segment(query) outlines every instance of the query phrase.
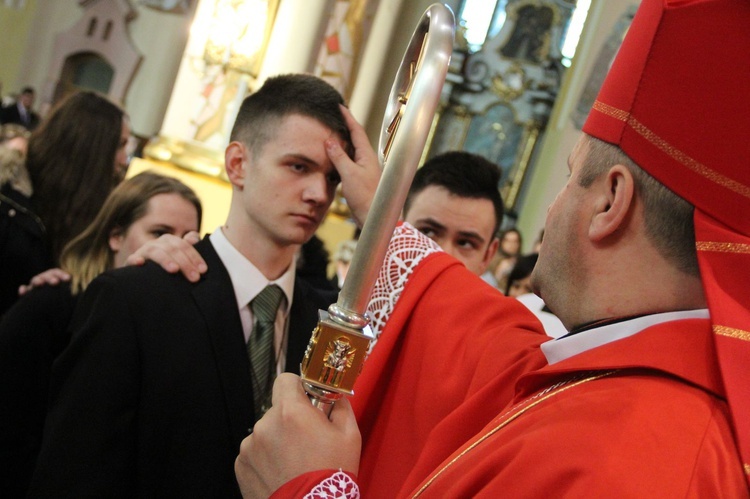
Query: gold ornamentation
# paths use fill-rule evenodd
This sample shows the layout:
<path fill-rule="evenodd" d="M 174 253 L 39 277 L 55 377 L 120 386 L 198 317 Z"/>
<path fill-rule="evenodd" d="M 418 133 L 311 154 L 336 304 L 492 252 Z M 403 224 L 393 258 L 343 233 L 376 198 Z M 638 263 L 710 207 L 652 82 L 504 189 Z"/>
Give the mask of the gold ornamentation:
<path fill-rule="evenodd" d="M 345 371 L 352 366 L 356 350 L 344 335 L 329 342 L 324 357 L 323 365 L 319 378 L 321 382 L 327 385 L 338 388 Z"/>
<path fill-rule="evenodd" d="M 750 254 L 750 244 L 724 242 L 704 241 L 696 241 L 696 249 L 699 251 L 721 252 L 728 253 Z"/>
<path fill-rule="evenodd" d="M 723 336 L 741 340 L 750 342 L 750 332 L 739 329 L 718 325 L 714 325 L 712 329 L 715 334 Z"/>
<path fill-rule="evenodd" d="M 513 63 L 502 75 L 496 75 L 491 78 L 491 90 L 502 102 L 507 103 L 519 97 L 525 93 L 530 86 L 531 82 L 526 79 L 526 75 L 522 67 L 517 63 Z"/>
<path fill-rule="evenodd" d="M 660 137 L 636 119 L 629 113 L 598 101 L 592 106 L 595 110 L 624 122 L 648 141 L 679 163 L 710 181 L 728 189 L 742 196 L 750 198 L 750 187 L 743 184 L 720 173 L 695 160 Z"/>
<path fill-rule="evenodd" d="M 456 462 L 475 448 L 488 439 L 511 422 L 532 408 L 544 401 L 558 394 L 587 382 L 606 377 L 618 372 L 618 370 L 612 370 L 580 379 L 576 377 L 558 383 L 546 389 L 532 397 L 521 402 L 512 408 L 504 414 L 497 418 L 498 424 L 465 449 L 435 473 L 429 479 L 412 497 L 414 498 L 419 496 L 444 472 Z"/>
<path fill-rule="evenodd" d="M 268 43 L 280 0 L 257 0 L 237 2 L 236 0 L 215 0 L 213 12 L 210 19 L 204 21 L 207 40 L 204 49 L 204 60 L 209 64 L 215 64 L 257 77 Z"/>
<path fill-rule="evenodd" d="M 407 103 L 411 96 L 413 85 L 416 80 L 416 76 L 421 66 L 426 45 L 426 41 L 427 33 L 423 38 L 418 57 L 409 63 L 409 71 L 406 89 L 398 94 L 398 110 L 387 128 L 388 137 L 383 150 L 383 161 L 387 160 L 397 131 L 406 108 Z"/>
<path fill-rule="evenodd" d="M 228 181 L 224 167 L 223 153 L 195 143 L 159 136 L 150 141 L 144 148 L 144 156 L 151 159 L 170 163 L 187 170 L 207 175 L 224 181 Z"/>
<path fill-rule="evenodd" d="M 370 339 L 361 332 L 341 325 L 326 318 L 320 320 L 310 339 L 300 369 L 302 380 L 324 390 L 349 395 L 353 394 L 353 386 L 363 366 L 367 353 Z"/>

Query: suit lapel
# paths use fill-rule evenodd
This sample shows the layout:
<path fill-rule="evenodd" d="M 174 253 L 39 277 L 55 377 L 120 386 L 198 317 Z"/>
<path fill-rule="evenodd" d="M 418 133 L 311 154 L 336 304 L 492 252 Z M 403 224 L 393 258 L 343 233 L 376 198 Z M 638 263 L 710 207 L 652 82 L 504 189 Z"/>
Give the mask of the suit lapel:
<path fill-rule="evenodd" d="M 328 305 L 336 301 L 336 295 L 333 291 L 325 295 L 316 293 L 302 280 L 296 278 L 289 322 L 289 336 L 287 346 L 286 371 L 299 374 L 300 366 L 304 353 L 312 333 L 318 322 L 318 309 L 327 310 Z"/>
<path fill-rule="evenodd" d="M 239 441 L 246 436 L 254 418 L 253 413 L 253 396 L 249 362 L 246 351 L 243 332 L 232 284 L 226 269 L 207 238 L 195 246 L 206 261 L 208 270 L 194 287 L 192 293 L 196 305 L 204 317 L 212 346 L 217 368 L 223 389 L 227 412 L 230 422 L 233 439 Z"/>

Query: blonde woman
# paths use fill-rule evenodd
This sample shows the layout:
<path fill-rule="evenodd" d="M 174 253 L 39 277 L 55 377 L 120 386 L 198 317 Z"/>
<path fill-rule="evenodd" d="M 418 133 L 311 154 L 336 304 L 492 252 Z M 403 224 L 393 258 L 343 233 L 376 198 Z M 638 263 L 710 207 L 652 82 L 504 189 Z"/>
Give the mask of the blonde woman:
<path fill-rule="evenodd" d="M 199 230 L 202 212 L 201 204 L 193 191 L 178 180 L 151 173 L 142 173 L 120 184 L 107 199 L 93 222 L 64 248 L 60 260 L 62 269 L 70 275 L 71 279 L 56 286 L 44 286 L 34 289 L 24 296 L 4 315 L 0 324 L 0 410 L 0 489 L 12 496 L 24 496 L 39 448 L 47 405 L 48 387 L 52 363 L 68 344 L 70 338 L 67 330 L 78 299 L 92 280 L 107 270 L 124 266 L 127 257 L 144 243 L 166 233 L 182 236 L 188 232 Z"/>

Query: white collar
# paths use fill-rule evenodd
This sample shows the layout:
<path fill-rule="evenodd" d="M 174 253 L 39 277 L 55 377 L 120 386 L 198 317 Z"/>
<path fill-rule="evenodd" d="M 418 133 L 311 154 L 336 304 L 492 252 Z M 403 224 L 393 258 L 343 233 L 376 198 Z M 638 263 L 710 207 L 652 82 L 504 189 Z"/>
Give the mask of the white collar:
<path fill-rule="evenodd" d="M 696 309 L 698 310 L 681 311 L 653 314 L 594 328 L 571 335 L 546 342 L 541 345 L 541 349 L 550 365 L 567 359 L 573 356 L 614 341 L 631 336 L 651 326 L 665 322 L 686 319 L 706 319 L 710 317 L 708 309 Z"/>
<path fill-rule="evenodd" d="M 209 237 L 210 241 L 229 274 L 237 302 L 238 309 L 242 309 L 269 284 L 277 284 L 282 290 L 286 298 L 286 307 L 284 311 L 284 316 L 288 315 L 291 305 L 294 288 L 295 272 L 294 259 L 283 275 L 274 281 L 269 281 L 258 268 L 254 265 L 232 245 L 223 233 L 222 228 L 218 227 Z"/>

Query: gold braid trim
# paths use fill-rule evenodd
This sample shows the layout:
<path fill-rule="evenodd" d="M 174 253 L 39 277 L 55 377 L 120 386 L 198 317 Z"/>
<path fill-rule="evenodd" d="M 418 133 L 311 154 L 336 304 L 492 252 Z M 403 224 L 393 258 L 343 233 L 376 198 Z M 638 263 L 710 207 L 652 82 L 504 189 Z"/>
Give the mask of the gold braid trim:
<path fill-rule="evenodd" d="M 745 463 L 744 466 L 744 470 L 747 475 L 750 475 L 750 464 Z"/>
<path fill-rule="evenodd" d="M 696 248 L 698 251 L 717 252 L 731 253 L 750 254 L 750 244 L 724 242 L 708 241 L 696 241 Z"/>
<path fill-rule="evenodd" d="M 501 421 L 493 428 L 465 449 L 431 476 L 430 478 L 411 498 L 415 498 L 419 496 L 441 475 L 451 466 L 468 453 L 492 436 L 509 423 L 540 403 L 560 393 L 584 383 L 608 376 L 617 372 L 619 370 L 613 370 L 590 376 L 574 382 L 575 378 L 559 383 L 520 403 L 513 407 L 507 412 L 499 417 Z"/>
<path fill-rule="evenodd" d="M 713 325 L 712 329 L 715 334 L 723 336 L 741 340 L 750 342 L 750 332 L 745 331 L 740 329 L 732 328 L 725 326 L 717 325 Z"/>
<path fill-rule="evenodd" d="M 750 199 L 750 187 L 743 184 L 722 174 L 695 160 L 660 137 L 627 112 L 596 100 L 592 108 L 604 114 L 624 122 L 648 141 L 682 165 L 712 182 Z"/>

